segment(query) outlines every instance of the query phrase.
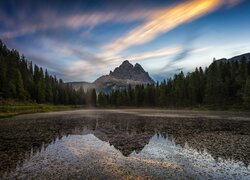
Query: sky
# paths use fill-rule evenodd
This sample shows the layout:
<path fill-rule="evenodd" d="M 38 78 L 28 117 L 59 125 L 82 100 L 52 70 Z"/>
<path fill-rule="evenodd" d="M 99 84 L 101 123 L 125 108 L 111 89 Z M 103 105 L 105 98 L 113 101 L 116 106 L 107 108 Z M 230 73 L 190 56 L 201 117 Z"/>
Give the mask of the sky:
<path fill-rule="evenodd" d="M 107 74 L 125 60 L 129 60 L 132 64 L 139 63 L 157 82 L 170 77 L 175 73 L 192 71 L 197 67 L 207 67 L 214 59 L 229 58 L 241 54 L 250 52 L 250 0 L 84 0 L 80 1 L 60 0 L 0 0 L 0 39 L 10 48 L 16 49 L 29 60 L 38 65 L 48 69 L 50 73 L 66 81 L 93 81 L 100 76 Z"/>

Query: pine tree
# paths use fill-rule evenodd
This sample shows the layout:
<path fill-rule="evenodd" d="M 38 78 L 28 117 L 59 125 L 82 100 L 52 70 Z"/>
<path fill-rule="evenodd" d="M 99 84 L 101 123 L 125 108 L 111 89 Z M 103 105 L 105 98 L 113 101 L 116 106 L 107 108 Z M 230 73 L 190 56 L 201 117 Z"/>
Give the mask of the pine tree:
<path fill-rule="evenodd" d="M 237 95 L 240 100 L 242 100 L 243 96 L 245 83 L 247 79 L 248 75 L 248 71 L 247 66 L 246 58 L 247 57 L 243 56 L 240 62 L 236 77 L 236 82 L 239 88 L 238 87 Z"/>
<path fill-rule="evenodd" d="M 160 84 L 159 89 L 159 105 L 162 106 L 166 106 L 167 101 L 166 96 L 166 83 L 164 79 L 163 83 Z"/>
<path fill-rule="evenodd" d="M 134 95 L 134 88 L 133 90 L 130 84 L 128 86 L 128 104 L 130 105 L 134 105 L 135 103 L 135 101 L 134 98 L 135 100 Z"/>
<path fill-rule="evenodd" d="M 250 80 L 249 77 L 246 81 L 245 85 L 243 98 L 244 102 L 244 104 L 245 108 L 250 109 Z"/>
<path fill-rule="evenodd" d="M 16 97 L 19 99 L 24 100 L 26 98 L 27 94 L 25 90 L 24 89 L 23 80 L 21 74 L 19 70 L 16 70 Z"/>
<path fill-rule="evenodd" d="M 53 98 L 52 85 L 51 77 L 49 75 L 47 71 L 47 70 L 46 68 L 45 75 L 45 96 L 46 102 L 52 103 L 53 102 Z"/>
<path fill-rule="evenodd" d="M 7 71 L 7 67 L 4 61 L 2 56 L 0 54 L 0 97 L 3 97 L 4 93 L 4 88 L 6 85 L 6 78 L 7 80 L 6 75 Z"/>
<path fill-rule="evenodd" d="M 101 106 L 105 106 L 107 104 L 105 96 L 106 95 L 102 92 L 101 91 L 98 95 L 98 104 Z"/>
<path fill-rule="evenodd" d="M 207 104 L 212 105 L 222 105 L 223 99 L 223 93 L 224 89 L 222 80 L 221 75 L 219 71 L 219 68 L 217 62 L 215 62 L 210 65 L 210 66 L 207 73 L 207 81 L 205 93 L 205 100 Z"/>
<path fill-rule="evenodd" d="M 96 106 L 97 99 L 96 98 L 96 90 L 94 89 L 92 89 L 91 94 L 91 104 L 92 106 Z"/>

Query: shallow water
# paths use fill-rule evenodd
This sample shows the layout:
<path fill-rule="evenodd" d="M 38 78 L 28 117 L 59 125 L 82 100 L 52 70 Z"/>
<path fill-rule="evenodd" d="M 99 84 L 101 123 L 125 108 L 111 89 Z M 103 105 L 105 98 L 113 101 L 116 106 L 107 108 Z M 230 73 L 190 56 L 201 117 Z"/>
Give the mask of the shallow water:
<path fill-rule="evenodd" d="M 0 120 L 0 177 L 8 179 L 15 178 L 21 179 L 34 178 L 38 179 L 61 178 L 81 179 L 86 178 L 132 178 L 136 177 L 149 178 L 175 178 L 216 179 L 250 179 L 250 120 L 248 114 L 233 114 L 208 112 L 204 113 L 194 112 L 147 110 L 82 110 L 63 112 L 35 114 Z"/>

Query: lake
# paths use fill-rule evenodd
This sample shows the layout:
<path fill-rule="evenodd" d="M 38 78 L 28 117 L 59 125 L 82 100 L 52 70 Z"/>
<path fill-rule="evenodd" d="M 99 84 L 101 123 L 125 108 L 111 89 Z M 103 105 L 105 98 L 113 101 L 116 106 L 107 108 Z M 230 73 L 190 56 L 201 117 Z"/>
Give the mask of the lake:
<path fill-rule="evenodd" d="M 142 109 L 102 110 L 80 110 L 23 115 L 11 118 L 0 119 L 0 179 L 99 179 L 131 179 L 135 178 L 164 179 L 250 179 L 250 113 L 228 112 L 210 112 L 166 110 Z"/>

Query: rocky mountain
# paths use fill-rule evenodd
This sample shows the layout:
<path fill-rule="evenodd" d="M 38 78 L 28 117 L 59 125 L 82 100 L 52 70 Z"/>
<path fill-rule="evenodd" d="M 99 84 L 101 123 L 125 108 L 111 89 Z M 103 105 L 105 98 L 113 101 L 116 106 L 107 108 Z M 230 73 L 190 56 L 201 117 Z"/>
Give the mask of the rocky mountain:
<path fill-rule="evenodd" d="M 140 64 L 136 63 L 134 67 L 128 60 L 125 60 L 120 66 L 116 68 L 115 69 L 113 72 L 111 70 L 109 75 L 115 78 L 120 79 L 127 79 L 135 81 L 140 81 L 144 83 L 154 83 L 154 82 L 150 77 L 148 73 L 146 72 L 145 71 Z"/>
<path fill-rule="evenodd" d="M 114 71 L 110 71 L 109 75 L 104 75 L 96 79 L 93 83 L 81 82 L 71 82 L 71 83 L 74 87 L 74 88 L 78 89 L 81 87 L 85 89 L 94 88 L 99 92 L 101 91 L 110 92 L 113 90 L 118 89 L 122 89 L 127 88 L 129 84 L 133 86 L 137 85 L 138 84 L 151 84 L 155 83 L 151 77 L 149 76 L 148 72 L 145 71 L 140 64 L 136 63 L 134 67 L 128 60 L 125 60 L 120 66 L 114 69 Z"/>

